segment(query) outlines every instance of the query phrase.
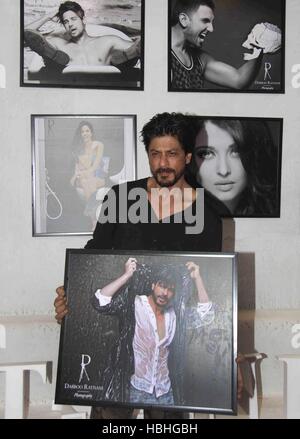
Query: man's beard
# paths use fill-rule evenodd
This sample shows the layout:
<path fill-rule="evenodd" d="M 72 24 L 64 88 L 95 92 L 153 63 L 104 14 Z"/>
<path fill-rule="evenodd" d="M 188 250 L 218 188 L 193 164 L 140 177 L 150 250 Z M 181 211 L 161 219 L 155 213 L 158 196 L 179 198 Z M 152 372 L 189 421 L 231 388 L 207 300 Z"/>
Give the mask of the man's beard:
<path fill-rule="evenodd" d="M 156 172 L 152 171 L 152 173 L 153 177 L 158 185 L 161 187 L 170 187 L 175 185 L 180 179 L 184 174 L 185 170 L 183 169 L 180 173 L 176 173 L 175 169 L 169 168 L 160 168 L 155 171 Z M 173 178 L 168 180 L 160 176 L 161 173 L 166 173 L 170 175 L 173 174 Z"/>
<path fill-rule="evenodd" d="M 153 300 L 157 307 L 158 306 L 162 310 L 166 310 L 173 306 L 172 302 L 173 302 L 172 298 L 167 300 L 162 304 L 157 301 L 159 300 L 157 300 L 160 296 L 157 297 L 153 294 L 152 296 Z"/>
<path fill-rule="evenodd" d="M 76 44 L 78 40 L 79 41 L 82 36 L 84 32 L 84 28 L 79 34 L 77 33 L 78 34 L 74 36 L 70 31 L 69 33 L 71 41 L 75 42 Z"/>

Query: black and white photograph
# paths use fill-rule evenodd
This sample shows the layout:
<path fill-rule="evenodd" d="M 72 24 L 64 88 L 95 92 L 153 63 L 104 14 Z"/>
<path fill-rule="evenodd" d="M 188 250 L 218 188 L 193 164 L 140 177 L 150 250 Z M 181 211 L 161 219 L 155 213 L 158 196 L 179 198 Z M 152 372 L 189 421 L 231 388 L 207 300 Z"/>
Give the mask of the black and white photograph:
<path fill-rule="evenodd" d="M 112 0 L 108 2 L 101 0 L 84 0 L 72 1 L 50 0 L 21 0 L 21 86 L 121 89 L 132 90 L 143 90 L 144 86 L 144 0 Z"/>
<path fill-rule="evenodd" d="M 233 92 L 268 93 L 284 93 L 285 89 L 284 79 L 285 63 L 285 0 L 168 0 L 169 9 L 168 30 L 169 34 L 168 55 L 168 91 L 199 92 Z"/>
<path fill-rule="evenodd" d="M 69 311 L 62 324 L 60 339 L 55 402 L 61 404 L 102 406 L 111 405 L 147 408 L 157 406 L 164 408 L 231 414 L 236 414 L 237 369 L 235 360 L 237 352 L 237 302 L 236 257 L 235 253 L 167 253 L 88 250 L 68 249 L 66 254 L 65 285 Z"/>
<path fill-rule="evenodd" d="M 225 217 L 280 217 L 281 183 L 281 167 L 283 119 L 279 118 L 243 118 L 191 116 L 191 123 L 197 133 L 191 161 L 188 167 L 186 178 L 192 186 L 204 188 L 209 198 L 214 200 L 214 205 L 220 209 L 220 214 Z"/>
<path fill-rule="evenodd" d="M 33 236 L 50 235 L 90 235 L 95 228 L 105 195 L 113 185 L 132 180 L 136 178 L 136 115 L 31 115 L 32 131 L 32 160 Z"/>

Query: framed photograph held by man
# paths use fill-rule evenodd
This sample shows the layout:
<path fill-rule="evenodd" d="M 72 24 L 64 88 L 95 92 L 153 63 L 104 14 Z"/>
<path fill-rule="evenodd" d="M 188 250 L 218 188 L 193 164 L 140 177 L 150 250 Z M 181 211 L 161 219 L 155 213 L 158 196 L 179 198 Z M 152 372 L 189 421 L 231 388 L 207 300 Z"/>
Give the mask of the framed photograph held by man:
<path fill-rule="evenodd" d="M 84 250 L 68 249 L 66 258 L 65 285 L 69 311 L 62 325 L 60 342 L 55 403 L 102 406 L 109 405 L 119 406 L 172 408 L 186 410 L 234 414 L 236 409 L 237 302 L 236 254 L 214 253 L 198 254 Z"/>

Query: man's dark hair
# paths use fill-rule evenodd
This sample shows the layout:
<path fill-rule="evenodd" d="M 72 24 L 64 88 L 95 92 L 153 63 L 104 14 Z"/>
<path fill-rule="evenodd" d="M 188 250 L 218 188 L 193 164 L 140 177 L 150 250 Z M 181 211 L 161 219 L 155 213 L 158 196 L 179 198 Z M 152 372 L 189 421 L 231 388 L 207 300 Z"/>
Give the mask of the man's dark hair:
<path fill-rule="evenodd" d="M 201 5 L 210 7 L 214 12 L 215 8 L 215 5 L 213 0 L 174 0 L 172 1 L 171 10 L 171 26 L 175 26 L 179 21 L 179 14 L 182 13 L 186 13 L 186 14 L 195 12 Z"/>
<path fill-rule="evenodd" d="M 196 134 L 193 124 L 190 124 L 190 117 L 181 113 L 168 113 L 166 112 L 155 115 L 147 124 L 145 124 L 141 132 L 142 139 L 148 154 L 150 142 L 156 137 L 171 136 L 176 137 L 182 146 L 186 154 L 192 152 Z"/>
<path fill-rule="evenodd" d="M 177 275 L 172 267 L 173 266 L 163 265 L 161 266 L 154 266 L 152 269 L 152 283 L 154 284 L 158 284 L 164 288 L 168 288 L 174 291 L 175 293 L 176 289 L 176 281 Z"/>
<path fill-rule="evenodd" d="M 83 19 L 85 14 L 84 11 L 80 5 L 76 2 L 70 1 L 66 1 L 59 6 L 59 10 L 57 15 L 61 23 L 63 24 L 63 14 L 68 11 L 72 11 L 78 15 L 81 19 Z"/>

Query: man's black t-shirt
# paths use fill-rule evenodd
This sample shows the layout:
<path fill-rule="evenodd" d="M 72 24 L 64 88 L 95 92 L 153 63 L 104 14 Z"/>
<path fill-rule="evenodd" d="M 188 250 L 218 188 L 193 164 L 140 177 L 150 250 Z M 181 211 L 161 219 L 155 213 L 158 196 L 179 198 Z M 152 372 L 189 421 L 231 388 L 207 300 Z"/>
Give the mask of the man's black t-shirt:
<path fill-rule="evenodd" d="M 204 202 L 204 228 L 202 232 L 198 234 L 186 234 L 186 227 L 192 225 L 185 222 L 184 214 L 182 217 L 182 222 L 175 222 L 174 216 L 170 216 L 170 223 L 160 221 L 155 223 L 132 223 L 128 221 L 125 223 L 119 223 L 118 218 L 119 194 L 123 192 L 120 184 L 111 188 L 116 194 L 117 217 L 117 221 L 113 223 L 109 222 L 103 224 L 97 223 L 92 239 L 86 243 L 85 248 L 90 249 L 142 250 L 163 251 L 220 252 L 222 248 L 222 222 L 220 217 L 211 202 Z M 134 188 L 141 188 L 147 190 L 147 177 L 133 182 L 125 183 L 127 193 Z M 193 214 L 197 213 L 195 201 L 190 207 Z M 137 200 L 128 200 L 127 196 L 128 210 Z M 149 213 L 151 213 L 151 204 L 148 202 L 147 208 Z"/>

